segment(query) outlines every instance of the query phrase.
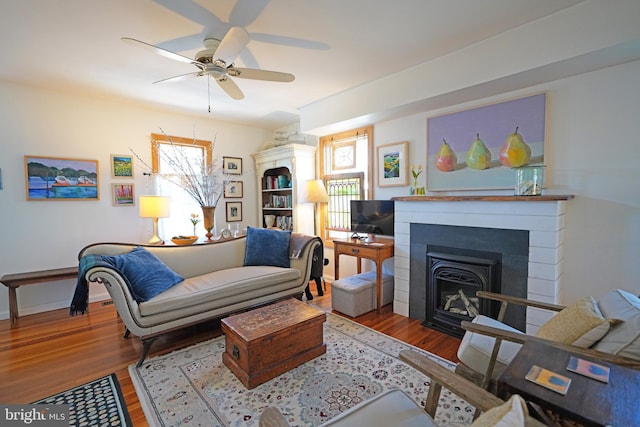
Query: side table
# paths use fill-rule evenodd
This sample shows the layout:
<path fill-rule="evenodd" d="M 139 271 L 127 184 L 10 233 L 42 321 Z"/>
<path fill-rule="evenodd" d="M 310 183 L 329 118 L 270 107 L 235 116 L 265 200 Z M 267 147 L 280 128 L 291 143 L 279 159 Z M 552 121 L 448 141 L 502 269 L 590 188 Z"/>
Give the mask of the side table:
<path fill-rule="evenodd" d="M 518 394 L 525 398 L 568 419 L 590 426 L 640 426 L 640 371 L 627 368 L 568 351 L 537 340 L 528 340 L 498 380 L 498 396 L 506 400 L 511 394 Z M 525 379 L 526 374 L 534 364 L 553 372 L 571 378 L 571 383 L 565 396 Z M 610 367 L 609 383 L 606 383 L 566 370 L 571 355 Z"/>
<path fill-rule="evenodd" d="M 334 251 L 334 269 L 335 280 L 339 280 L 339 255 L 347 255 L 357 257 L 357 273 L 361 274 L 361 258 L 373 260 L 376 265 L 376 298 L 377 312 L 380 312 L 382 297 L 382 265 L 384 260 L 394 256 L 394 240 L 390 239 L 382 239 L 372 242 L 365 242 L 355 239 L 333 239 Z"/>

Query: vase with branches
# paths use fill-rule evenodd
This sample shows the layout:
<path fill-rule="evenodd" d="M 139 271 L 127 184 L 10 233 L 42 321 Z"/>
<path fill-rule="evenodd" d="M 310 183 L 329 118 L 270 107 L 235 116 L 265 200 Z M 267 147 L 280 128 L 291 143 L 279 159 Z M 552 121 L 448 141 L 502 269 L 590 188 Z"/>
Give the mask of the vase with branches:
<path fill-rule="evenodd" d="M 215 208 L 232 176 L 224 173 L 221 158 L 212 156 L 215 145 L 216 138 L 209 144 L 204 146 L 196 144 L 195 136 L 192 144 L 175 142 L 160 128 L 166 140 L 160 141 L 152 140 L 152 147 L 158 158 L 158 164 L 166 168 L 166 171 L 155 170 L 132 149 L 131 150 L 135 157 L 149 170 L 151 175 L 159 177 L 179 187 L 198 203 L 202 209 L 204 226 L 207 231 L 207 239 L 212 240 L 213 233 Z M 202 155 L 194 156 L 194 147 L 202 151 Z"/>

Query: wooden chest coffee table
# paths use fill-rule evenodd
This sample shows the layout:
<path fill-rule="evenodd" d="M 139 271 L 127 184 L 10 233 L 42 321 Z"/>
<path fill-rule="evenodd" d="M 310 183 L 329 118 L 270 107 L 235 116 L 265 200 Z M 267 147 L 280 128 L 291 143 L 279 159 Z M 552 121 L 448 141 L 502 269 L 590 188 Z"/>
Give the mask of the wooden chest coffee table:
<path fill-rule="evenodd" d="M 240 380 L 249 390 L 326 352 L 326 346 L 323 341 L 323 324 L 326 319 L 325 313 L 296 299 L 289 299 L 243 313 L 222 319 L 221 325 L 225 338 L 226 349 L 222 356 L 223 362 Z"/>

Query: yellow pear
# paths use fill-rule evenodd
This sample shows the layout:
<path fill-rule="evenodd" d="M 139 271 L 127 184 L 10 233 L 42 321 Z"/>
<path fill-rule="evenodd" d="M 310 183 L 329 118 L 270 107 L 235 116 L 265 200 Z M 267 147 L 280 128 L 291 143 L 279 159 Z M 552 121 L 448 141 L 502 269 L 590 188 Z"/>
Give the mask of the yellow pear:
<path fill-rule="evenodd" d="M 525 142 L 522 136 L 518 132 L 518 127 L 516 127 L 515 132 L 509 135 L 509 136 L 500 150 L 499 157 L 500 162 L 505 166 L 514 168 L 523 166 L 527 164 L 531 157 L 531 149 Z"/>

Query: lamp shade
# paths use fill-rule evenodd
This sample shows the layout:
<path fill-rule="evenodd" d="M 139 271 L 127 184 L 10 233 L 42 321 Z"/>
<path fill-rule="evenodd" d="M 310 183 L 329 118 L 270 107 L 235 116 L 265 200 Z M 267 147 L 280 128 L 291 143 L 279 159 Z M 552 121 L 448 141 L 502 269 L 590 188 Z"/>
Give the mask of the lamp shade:
<path fill-rule="evenodd" d="M 164 218 L 169 216 L 169 212 L 170 198 L 166 196 L 145 195 L 139 197 L 139 216 L 145 218 Z"/>
<path fill-rule="evenodd" d="M 305 183 L 305 189 L 303 197 L 301 202 L 314 203 L 328 203 L 329 197 L 326 189 L 322 180 L 320 179 L 315 179 L 311 180 L 307 180 Z"/>

